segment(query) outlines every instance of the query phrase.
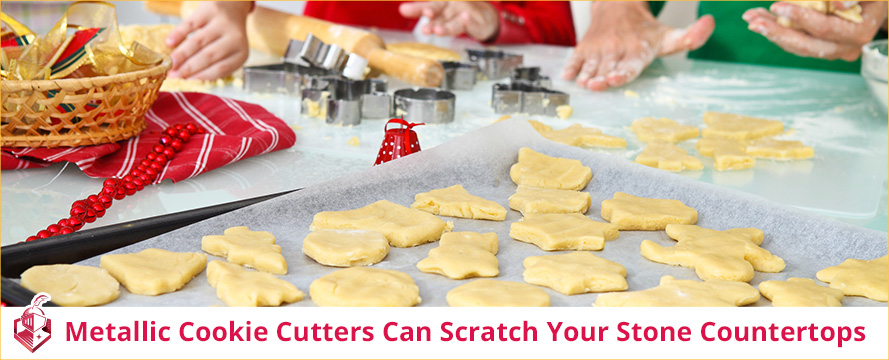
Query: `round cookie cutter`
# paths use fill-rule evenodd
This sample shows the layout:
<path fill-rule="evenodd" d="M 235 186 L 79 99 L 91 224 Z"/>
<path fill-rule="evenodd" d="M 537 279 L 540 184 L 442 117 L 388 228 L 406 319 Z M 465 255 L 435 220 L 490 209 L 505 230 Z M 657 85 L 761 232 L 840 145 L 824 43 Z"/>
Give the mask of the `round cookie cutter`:
<path fill-rule="evenodd" d="M 402 89 L 394 92 L 394 96 L 396 111 L 396 116 L 403 115 L 404 120 L 410 122 L 432 124 L 443 124 L 453 122 L 456 96 L 452 92 L 429 88 L 420 88 L 418 89 Z"/>

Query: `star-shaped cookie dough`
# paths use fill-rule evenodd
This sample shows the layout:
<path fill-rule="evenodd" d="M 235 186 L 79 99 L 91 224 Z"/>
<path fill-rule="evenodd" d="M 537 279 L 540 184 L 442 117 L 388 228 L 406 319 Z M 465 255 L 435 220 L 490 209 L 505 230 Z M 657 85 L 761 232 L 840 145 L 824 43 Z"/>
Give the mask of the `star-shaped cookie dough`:
<path fill-rule="evenodd" d="M 506 209 L 495 201 L 489 200 L 470 194 L 460 184 L 441 189 L 435 189 L 428 192 L 417 194 L 411 208 L 420 210 L 437 215 L 474 219 L 504 221 L 506 214 Z"/>
<path fill-rule="evenodd" d="M 497 235 L 493 232 L 485 233 L 480 233 L 468 231 L 462 231 L 460 232 L 450 232 L 442 235 L 439 245 L 440 247 L 470 245 L 476 246 L 496 255 L 499 249 L 499 244 Z"/>
<path fill-rule="evenodd" d="M 217 296 L 229 306 L 247 307 L 268 306 L 278 306 L 284 303 L 290 303 L 302 300 L 305 294 L 299 290 L 290 282 L 277 278 L 270 273 L 247 270 L 238 265 L 215 260 L 207 265 L 207 278 L 210 285 L 217 289 Z"/>
<path fill-rule="evenodd" d="M 700 170 L 703 166 L 700 160 L 695 157 L 690 155 L 683 149 L 669 142 L 658 141 L 654 141 L 649 143 L 643 151 L 639 153 L 635 159 L 637 163 L 667 171 L 676 172 L 684 170 Z"/>
<path fill-rule="evenodd" d="M 108 272 L 130 292 L 134 294 L 154 296 L 175 291 L 181 288 L 205 268 L 207 259 L 206 255 L 199 253 L 178 253 L 160 249 L 150 248 L 136 253 L 103 255 L 100 259 L 100 267 Z"/>
<path fill-rule="evenodd" d="M 696 145 L 696 149 L 702 156 L 713 157 L 715 168 L 718 171 L 747 169 L 753 167 L 755 163 L 754 157 L 749 155 L 745 146 L 741 143 L 732 139 L 716 137 L 707 137 L 699 139 Z"/>
<path fill-rule="evenodd" d="M 590 168 L 585 166 L 578 160 L 552 157 L 539 153 L 529 148 L 525 147 L 520 149 L 517 163 L 510 168 L 510 176 L 516 185 L 523 185 L 546 188 L 570 190 L 582 190 L 592 178 L 592 172 Z"/>
<path fill-rule="evenodd" d="M 615 192 L 613 199 L 602 201 L 601 217 L 615 226 L 620 230 L 664 230 L 668 224 L 696 224 L 698 215 L 696 210 L 687 206 L 679 200 L 643 198 L 620 192 Z"/>
<path fill-rule="evenodd" d="M 765 298 L 770 299 L 773 307 L 838 307 L 842 306 L 843 292 L 839 290 L 817 285 L 814 280 L 803 278 L 790 278 L 786 281 L 772 280 L 759 283 L 759 290 Z"/>
<path fill-rule="evenodd" d="M 678 241 L 674 247 L 663 247 L 649 240 L 644 240 L 640 246 L 642 256 L 652 261 L 672 265 L 677 265 L 694 269 L 699 278 L 703 280 L 719 279 L 731 281 L 748 282 L 754 277 L 754 270 L 773 273 L 782 271 L 785 266 L 784 260 L 759 246 L 762 242 L 764 236 L 761 230 L 750 228 L 733 229 L 722 231 L 708 229 L 693 225 L 670 224 L 666 226 L 666 232 L 673 239 Z"/>
<path fill-rule="evenodd" d="M 814 156 L 814 151 L 812 147 L 806 146 L 801 142 L 794 141 L 779 140 L 768 138 L 758 139 L 747 142 L 746 151 L 749 155 L 758 158 L 762 158 L 782 160 L 794 160 L 810 158 Z"/>
<path fill-rule="evenodd" d="M 601 130 L 590 127 L 584 127 L 579 124 L 573 124 L 566 128 L 559 130 L 554 130 L 550 127 L 541 123 L 535 121 L 531 123 L 541 135 L 550 140 L 571 146 L 584 147 L 626 148 L 626 141 L 621 138 L 603 134 Z"/>
<path fill-rule="evenodd" d="M 703 116 L 703 121 L 707 126 L 702 131 L 703 137 L 721 137 L 733 139 L 737 141 L 742 141 L 777 135 L 784 131 L 784 126 L 782 122 L 741 115 L 708 111 Z"/>
<path fill-rule="evenodd" d="M 847 296 L 862 296 L 873 300 L 885 302 L 889 301 L 889 255 L 877 259 L 869 260 L 848 259 L 838 266 L 829 267 L 817 272 L 816 277 L 820 280 L 830 284 L 830 288 L 841 290 Z"/>
<path fill-rule="evenodd" d="M 667 118 L 662 118 L 656 119 L 652 117 L 646 117 L 634 120 L 630 127 L 641 141 L 648 142 L 659 141 L 657 140 L 674 143 L 698 137 L 700 129 L 694 126 L 682 125 L 677 122 Z"/>
<path fill-rule="evenodd" d="M 440 274 L 452 279 L 464 279 L 474 277 L 494 277 L 499 275 L 499 262 L 494 254 L 479 246 L 464 244 L 450 245 L 436 247 L 430 250 L 427 257 L 418 262 L 417 267 L 422 272 Z"/>
<path fill-rule="evenodd" d="M 229 262 L 280 275 L 287 273 L 287 264 L 281 253 L 281 247 L 275 244 L 276 239 L 272 234 L 266 231 L 252 231 L 245 226 L 227 228 L 222 235 L 209 235 L 202 238 L 202 250 L 212 255 L 226 257 Z"/>
<path fill-rule="evenodd" d="M 594 305 L 598 307 L 725 307 L 742 306 L 754 303 L 761 297 L 759 293 L 752 285 L 742 282 L 719 280 L 698 281 L 694 280 L 678 280 L 671 276 L 662 276 L 659 286 L 649 289 L 640 291 L 607 293 L 598 295 Z"/>
<path fill-rule="evenodd" d="M 509 197 L 509 202 L 510 208 L 519 211 L 524 215 L 536 213 L 585 213 L 591 205 L 591 197 L 589 193 L 585 192 L 569 190 L 547 189 L 521 185 L 517 187 L 516 193 Z"/>
<path fill-rule="evenodd" d="M 627 273 L 625 267 L 619 264 L 597 256 L 589 252 L 578 251 L 565 254 L 526 257 L 523 262 L 525 270 L 523 274 L 524 281 L 531 284 L 548 287 L 567 295 L 595 292 L 621 291 L 627 289 L 628 285 L 626 279 Z"/>
<path fill-rule="evenodd" d="M 529 214 L 522 221 L 511 223 L 509 236 L 517 240 L 533 244 L 546 251 L 569 250 L 600 250 L 604 247 L 605 241 L 616 239 L 619 235 L 618 228 L 610 224 L 595 221 L 581 214 L 575 213 L 568 214 Z"/>

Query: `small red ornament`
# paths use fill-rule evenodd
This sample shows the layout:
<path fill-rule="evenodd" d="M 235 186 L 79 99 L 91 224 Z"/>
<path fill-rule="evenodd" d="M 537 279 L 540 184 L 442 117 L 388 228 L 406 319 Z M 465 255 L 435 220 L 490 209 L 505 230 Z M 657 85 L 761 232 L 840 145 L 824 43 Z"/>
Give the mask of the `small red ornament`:
<path fill-rule="evenodd" d="M 101 203 L 97 202 L 97 203 L 92 204 L 91 209 L 95 211 L 97 217 L 103 217 L 105 214 L 106 210 L 105 206 Z"/>
<path fill-rule="evenodd" d="M 65 226 L 67 227 L 62 227 L 60 231 L 60 234 L 69 234 L 75 232 L 75 230 L 71 227 L 69 227 Z"/>
<path fill-rule="evenodd" d="M 35 235 L 39 238 L 43 239 L 52 236 L 50 232 L 46 230 L 41 230 Z"/>
<path fill-rule="evenodd" d="M 69 226 L 76 230 L 78 230 L 84 226 L 84 222 L 81 218 L 77 218 L 73 217 L 69 219 Z"/>
<path fill-rule="evenodd" d="M 398 158 L 417 152 L 421 150 L 416 132 L 412 130 L 413 127 L 426 124 L 422 123 L 409 123 L 402 119 L 390 119 L 384 128 L 385 132 L 385 136 L 376 160 L 374 165 L 378 165 L 389 161 Z M 388 126 L 393 123 L 401 125 L 401 127 L 389 129 Z"/>
<path fill-rule="evenodd" d="M 84 216 L 86 212 L 86 208 L 83 206 L 73 206 L 70 211 L 69 214 L 73 217 L 82 217 Z"/>
<path fill-rule="evenodd" d="M 54 235 L 59 233 L 62 227 L 57 224 L 52 224 L 48 226 L 46 230 L 50 232 L 50 233 Z"/>

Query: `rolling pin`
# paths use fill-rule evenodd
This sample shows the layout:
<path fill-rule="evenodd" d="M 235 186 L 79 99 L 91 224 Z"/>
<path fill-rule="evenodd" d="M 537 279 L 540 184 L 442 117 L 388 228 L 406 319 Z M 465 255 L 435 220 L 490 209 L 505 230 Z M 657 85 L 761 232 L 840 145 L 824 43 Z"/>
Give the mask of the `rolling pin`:
<path fill-rule="evenodd" d="M 354 53 L 367 59 L 370 67 L 392 77 L 418 86 L 431 87 L 439 86 L 444 76 L 444 70 L 440 62 L 408 55 L 394 53 L 386 50 L 382 38 L 370 32 L 309 17 L 289 14 L 257 5 L 247 19 L 247 36 L 251 48 L 283 57 L 290 39 L 304 40 L 310 32 L 325 43 L 337 45 L 349 52 Z M 198 5 L 198 1 L 146 1 L 147 10 L 160 14 L 185 17 L 193 12 Z"/>

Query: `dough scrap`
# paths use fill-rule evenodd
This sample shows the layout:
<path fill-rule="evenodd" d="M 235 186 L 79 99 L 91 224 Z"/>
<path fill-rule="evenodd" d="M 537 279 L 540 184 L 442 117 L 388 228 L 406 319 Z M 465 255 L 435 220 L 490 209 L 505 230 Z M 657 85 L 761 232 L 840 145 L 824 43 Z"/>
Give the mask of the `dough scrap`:
<path fill-rule="evenodd" d="M 761 282 L 759 285 L 759 289 L 763 296 L 771 301 L 773 307 L 841 307 L 844 296 L 843 292 L 839 290 L 817 285 L 814 280 L 805 278 L 790 278 L 785 281 L 774 280 Z"/>
<path fill-rule="evenodd" d="M 141 295 L 158 295 L 175 291 L 181 288 L 206 268 L 207 256 L 201 253 L 178 253 L 160 249 L 150 248 L 136 253 L 103 255 L 100 259 L 100 266 L 110 274 L 131 293 Z"/>
<path fill-rule="evenodd" d="M 399 271 L 362 267 L 356 267 L 338 270 L 313 281 L 310 286 L 310 297 L 317 306 L 346 307 L 409 307 L 420 303 L 419 288 L 408 274 Z"/>
<path fill-rule="evenodd" d="M 461 55 L 453 50 L 448 49 L 425 43 L 415 42 L 400 42 L 398 43 L 391 43 L 386 45 L 386 49 L 392 52 L 428 59 L 439 61 L 461 61 Z"/>
<path fill-rule="evenodd" d="M 466 231 L 460 232 L 450 232 L 442 235 L 439 245 L 439 247 L 471 245 L 481 248 L 495 255 L 498 253 L 499 244 L 497 235 L 493 232 L 485 233 L 481 233 Z"/>
<path fill-rule="evenodd" d="M 622 291 L 628 288 L 626 278 L 627 272 L 625 267 L 617 263 L 597 256 L 589 252 L 578 252 L 564 254 L 526 257 L 523 262 L 525 269 L 523 275 L 524 281 L 531 284 L 548 287 L 566 295 L 570 295 L 594 292 Z"/>
<path fill-rule="evenodd" d="M 707 126 L 702 131 L 703 137 L 722 137 L 732 139 L 738 141 L 752 140 L 764 137 L 778 135 L 784 131 L 784 124 L 780 121 L 770 120 L 741 115 L 708 111 L 703 116 L 703 121 Z"/>
<path fill-rule="evenodd" d="M 663 170 L 674 172 L 685 170 L 700 170 L 703 166 L 700 160 L 690 155 L 683 149 L 669 142 L 657 141 L 653 141 L 648 143 L 645 149 L 636 156 L 635 162 L 644 165 L 657 168 Z"/>
<path fill-rule="evenodd" d="M 848 8 L 840 10 L 835 7 L 831 1 L 795 1 L 791 3 L 804 8 L 808 8 L 827 15 L 834 15 L 854 23 L 863 23 L 863 18 L 861 14 L 862 10 L 860 5 L 856 4 Z M 784 27 L 795 28 L 799 28 L 790 19 L 779 15 L 777 22 Z"/>
<path fill-rule="evenodd" d="M 281 252 L 281 247 L 275 244 L 276 240 L 274 235 L 266 231 L 252 231 L 246 226 L 230 227 L 224 231 L 224 235 L 212 235 L 204 236 L 201 242 L 202 250 L 212 255 L 226 258 L 229 262 L 267 272 L 281 275 L 287 273 L 287 264 Z"/>
<path fill-rule="evenodd" d="M 592 172 L 590 168 L 583 165 L 579 160 L 553 157 L 539 153 L 527 147 L 522 147 L 519 152 L 518 162 L 511 167 L 510 176 L 516 185 L 525 185 L 545 188 L 571 190 L 582 190 L 592 178 Z"/>
<path fill-rule="evenodd" d="M 303 241 L 302 250 L 304 254 L 323 265 L 340 267 L 363 266 L 369 266 L 381 261 L 389 254 L 390 244 L 384 235 L 375 231 L 345 229 L 341 230 L 326 229 L 313 232 L 306 236 Z"/>
<path fill-rule="evenodd" d="M 889 255 L 877 259 L 869 260 L 848 259 L 841 264 L 823 269 L 816 273 L 816 277 L 820 280 L 830 284 L 830 288 L 841 290 L 847 296 L 862 296 L 874 300 L 884 302 L 889 301 Z"/>
<path fill-rule="evenodd" d="M 812 147 L 805 146 L 802 142 L 798 141 L 775 140 L 775 139 L 766 138 L 749 141 L 746 147 L 746 151 L 751 157 L 784 160 L 791 160 L 812 158 L 814 155 L 814 151 Z"/>
<path fill-rule="evenodd" d="M 566 119 L 570 117 L 573 113 L 573 109 L 574 108 L 569 105 L 560 105 L 556 107 L 556 115 L 561 119 Z"/>
<path fill-rule="evenodd" d="M 672 247 L 663 247 L 649 240 L 645 240 L 640 244 L 641 256 L 655 262 L 686 267 L 695 269 L 696 274 L 703 280 L 720 279 L 730 281 L 748 282 L 754 277 L 754 270 L 772 273 L 781 272 L 785 267 L 785 260 L 758 246 L 762 243 L 764 235 L 760 229 L 744 228 L 721 231 L 708 229 L 693 225 L 670 224 L 666 226 L 666 233 L 678 243 Z"/>
<path fill-rule="evenodd" d="M 417 194 L 411 208 L 423 211 L 437 215 L 473 219 L 504 221 L 506 214 L 506 209 L 495 201 L 488 200 L 478 196 L 472 195 L 459 184 L 453 186 L 441 189 L 435 189 L 428 192 Z"/>
<path fill-rule="evenodd" d="M 718 137 L 706 137 L 700 139 L 696 145 L 696 149 L 702 156 L 713 157 L 716 171 L 749 169 L 755 165 L 755 159 L 747 153 L 745 145 L 737 141 L 731 139 Z"/>
<path fill-rule="evenodd" d="M 534 120 L 528 120 L 528 121 L 537 132 L 542 134 L 553 130 L 552 127 L 538 121 Z"/>
<path fill-rule="evenodd" d="M 643 198 L 620 192 L 615 192 L 613 199 L 602 201 L 601 217 L 612 224 L 616 225 L 619 230 L 664 230 L 668 224 L 696 224 L 698 215 L 697 211 L 678 200 Z"/>
<path fill-rule="evenodd" d="M 660 284 L 656 287 L 639 291 L 616 293 L 609 293 L 598 295 L 594 305 L 598 307 L 723 307 L 742 306 L 754 303 L 760 298 L 759 292 L 752 286 L 743 282 L 720 280 L 699 281 L 695 280 L 678 280 L 671 276 L 663 276 L 660 280 Z"/>
<path fill-rule="evenodd" d="M 700 129 L 694 126 L 682 125 L 677 122 L 667 118 L 662 118 L 656 119 L 652 117 L 646 117 L 634 120 L 630 127 L 642 142 L 664 141 L 674 143 L 698 137 Z"/>
<path fill-rule="evenodd" d="M 520 212 L 524 215 L 539 213 L 585 213 L 591 205 L 591 197 L 589 193 L 585 192 L 570 190 L 548 189 L 522 185 L 518 185 L 516 193 L 509 197 L 510 208 Z"/>
<path fill-rule="evenodd" d="M 427 257 L 418 262 L 417 267 L 422 272 L 440 274 L 452 279 L 464 279 L 474 277 L 494 277 L 499 275 L 499 262 L 494 254 L 483 248 L 475 245 L 460 244 L 458 245 L 440 246 L 430 250 Z"/>
<path fill-rule="evenodd" d="M 45 292 L 49 294 L 53 302 L 61 306 L 93 306 L 106 304 L 118 298 L 120 285 L 116 279 L 103 269 L 91 266 L 58 264 L 54 265 L 40 265 L 31 267 L 21 274 L 21 286 L 35 293 Z"/>
<path fill-rule="evenodd" d="M 567 214 L 528 214 L 522 221 L 511 223 L 509 236 L 520 241 L 533 244 L 546 251 L 567 250 L 600 250 L 604 248 L 605 241 L 615 240 L 619 235 L 618 228 L 610 224 L 595 221 L 579 213 L 571 213 Z"/>
<path fill-rule="evenodd" d="M 279 306 L 283 303 L 290 303 L 297 302 L 303 299 L 305 294 L 296 288 L 292 283 L 278 278 L 267 272 L 247 270 L 238 265 L 215 260 L 207 265 L 207 278 L 210 285 L 217 289 L 217 297 L 231 307 Z"/>
<path fill-rule="evenodd" d="M 573 124 L 566 128 L 559 130 L 552 130 L 551 127 L 541 124 L 547 128 L 542 127 L 538 128 L 539 125 L 535 125 L 535 129 L 543 136 L 552 141 L 572 146 L 583 147 L 626 148 L 626 141 L 621 138 L 603 134 L 601 130 L 590 127 L 584 127 L 579 124 Z"/>
<path fill-rule="evenodd" d="M 446 299 L 450 307 L 550 307 L 550 296 L 540 288 L 530 285 L 516 282 L 486 279 L 478 279 L 459 286 L 451 290 L 447 294 Z"/>
<path fill-rule="evenodd" d="M 352 210 L 320 212 L 316 214 L 310 227 L 312 231 L 327 229 L 355 229 L 376 231 L 385 235 L 391 246 L 398 247 L 411 247 L 439 240 L 442 234 L 449 231 L 453 228 L 453 224 L 444 221 L 431 214 L 384 200 L 380 200 L 364 207 Z"/>

